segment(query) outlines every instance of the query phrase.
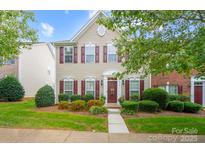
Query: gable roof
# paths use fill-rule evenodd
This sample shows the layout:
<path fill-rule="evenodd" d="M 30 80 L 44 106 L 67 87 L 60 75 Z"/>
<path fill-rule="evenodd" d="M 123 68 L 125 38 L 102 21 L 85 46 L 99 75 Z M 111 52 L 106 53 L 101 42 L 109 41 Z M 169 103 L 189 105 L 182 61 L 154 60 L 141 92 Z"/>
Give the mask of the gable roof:
<path fill-rule="evenodd" d="M 83 26 L 82 27 L 73 37 L 71 40 L 71 42 L 75 42 L 78 38 L 80 38 L 81 35 L 93 24 L 100 15 L 102 15 L 106 17 L 108 16 L 103 12 L 105 11 L 97 11 L 95 15 L 93 15 L 93 17 Z"/>

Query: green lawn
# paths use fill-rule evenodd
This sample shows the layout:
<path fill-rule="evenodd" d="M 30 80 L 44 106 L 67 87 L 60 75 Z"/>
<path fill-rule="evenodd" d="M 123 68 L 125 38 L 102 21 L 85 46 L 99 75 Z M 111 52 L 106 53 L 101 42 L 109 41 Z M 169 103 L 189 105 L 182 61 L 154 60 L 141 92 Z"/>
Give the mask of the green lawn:
<path fill-rule="evenodd" d="M 160 116 L 162 117 L 143 118 L 131 118 L 125 119 L 125 121 L 130 131 L 137 133 L 158 133 L 171 134 L 172 132 L 172 128 L 183 129 L 187 129 L 185 128 L 191 129 L 193 128 L 198 130 L 198 134 L 205 134 L 205 118 L 198 117 L 194 117 L 186 116 L 188 117 L 170 116 Z"/>
<path fill-rule="evenodd" d="M 29 101 L 13 103 L 0 103 L 0 127 L 4 127 L 25 128 L 51 128 L 66 129 L 84 131 L 91 131 L 93 130 L 106 132 L 107 130 L 107 118 L 96 117 L 91 115 L 80 115 L 68 113 L 60 113 L 44 112 L 40 112 L 34 111 L 35 107 L 34 100 Z"/>

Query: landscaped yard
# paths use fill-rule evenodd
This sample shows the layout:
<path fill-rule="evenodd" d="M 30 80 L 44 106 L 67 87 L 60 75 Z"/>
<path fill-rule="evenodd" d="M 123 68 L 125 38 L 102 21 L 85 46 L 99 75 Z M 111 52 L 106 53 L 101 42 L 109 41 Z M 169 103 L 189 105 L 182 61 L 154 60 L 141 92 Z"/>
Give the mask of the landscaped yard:
<path fill-rule="evenodd" d="M 125 121 L 130 131 L 137 133 L 160 133 L 171 134 L 172 132 L 172 128 L 183 129 L 188 128 L 194 130 L 192 129 L 196 129 L 198 130 L 198 134 L 203 135 L 201 134 L 205 135 L 205 118 L 203 117 L 179 116 L 162 116 L 158 117 L 154 117 L 138 118 L 126 118 Z"/>
<path fill-rule="evenodd" d="M 92 130 L 106 132 L 107 130 L 107 118 L 103 117 L 98 117 L 90 115 L 82 115 L 74 114 L 66 112 L 65 113 L 38 111 L 36 109 L 35 104 L 33 100 L 27 100 L 23 102 L 9 103 L 4 103 L 0 102 L 0 127 L 27 128 L 49 128 L 66 129 L 84 131 L 94 131 Z"/>

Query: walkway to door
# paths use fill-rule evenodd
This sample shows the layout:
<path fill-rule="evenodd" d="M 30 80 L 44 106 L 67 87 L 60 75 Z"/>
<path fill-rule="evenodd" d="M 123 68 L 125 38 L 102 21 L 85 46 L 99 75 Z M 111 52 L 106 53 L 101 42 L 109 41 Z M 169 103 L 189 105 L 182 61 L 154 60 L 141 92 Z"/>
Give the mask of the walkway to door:
<path fill-rule="evenodd" d="M 108 109 L 108 127 L 109 133 L 129 133 L 129 131 L 123 119 L 120 114 L 120 110 L 118 109 Z"/>

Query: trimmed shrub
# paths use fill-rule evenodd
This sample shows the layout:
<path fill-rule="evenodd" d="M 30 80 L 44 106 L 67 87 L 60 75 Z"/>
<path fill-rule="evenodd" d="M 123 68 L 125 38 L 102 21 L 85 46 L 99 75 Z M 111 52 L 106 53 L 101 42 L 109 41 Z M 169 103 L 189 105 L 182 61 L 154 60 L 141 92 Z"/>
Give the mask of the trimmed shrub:
<path fill-rule="evenodd" d="M 202 106 L 198 104 L 190 102 L 185 102 L 184 105 L 184 112 L 192 113 L 196 113 L 202 109 Z"/>
<path fill-rule="evenodd" d="M 21 84 L 15 77 L 11 76 L 8 76 L 6 77 L 1 80 L 0 81 L 0 98 L 7 101 L 15 101 L 19 100 L 23 98 L 25 93 L 23 86 Z"/>
<path fill-rule="evenodd" d="M 150 100 L 154 101 L 158 103 L 160 108 L 162 109 L 166 109 L 169 99 L 168 94 L 165 90 L 158 88 L 148 88 L 150 89 L 146 89 L 143 94 L 143 100 Z"/>
<path fill-rule="evenodd" d="M 103 102 L 99 100 L 89 100 L 87 104 L 88 109 L 89 109 L 93 106 L 103 106 Z"/>
<path fill-rule="evenodd" d="M 159 109 L 159 104 L 154 101 L 146 100 L 141 100 L 143 101 L 139 101 L 139 109 L 140 111 L 149 112 L 157 112 Z"/>
<path fill-rule="evenodd" d="M 106 107 L 98 106 L 92 106 L 89 110 L 90 113 L 94 115 L 100 114 L 104 114 L 107 113 L 107 108 Z"/>
<path fill-rule="evenodd" d="M 131 101 L 124 101 L 121 105 L 123 109 L 127 110 L 131 110 L 135 112 L 137 112 L 139 108 L 139 103 Z"/>
<path fill-rule="evenodd" d="M 77 100 L 75 101 L 74 101 L 71 103 L 70 110 L 75 111 L 81 111 L 86 109 L 86 102 L 82 100 Z"/>
<path fill-rule="evenodd" d="M 168 105 L 168 109 L 172 111 L 178 112 L 182 112 L 184 109 L 184 103 L 180 101 L 171 101 Z"/>
<path fill-rule="evenodd" d="M 104 96 L 100 96 L 100 101 L 104 103 L 102 104 L 105 104 L 105 101 L 106 97 Z"/>
<path fill-rule="evenodd" d="M 70 97 L 68 94 L 66 94 L 62 93 L 58 95 L 59 102 L 65 101 L 69 102 L 68 101 Z"/>
<path fill-rule="evenodd" d="M 78 100 L 82 99 L 81 98 L 81 96 L 79 95 L 71 95 L 70 98 L 71 103 L 72 102 Z"/>
<path fill-rule="evenodd" d="M 53 105 L 55 102 L 55 96 L 54 91 L 52 87 L 48 85 L 46 85 L 44 86 L 38 90 L 36 95 L 35 96 L 35 103 L 37 107 L 44 107 Z"/>
<path fill-rule="evenodd" d="M 87 102 L 90 100 L 93 100 L 94 98 L 94 96 L 90 94 L 86 94 L 86 95 L 81 96 L 81 99 Z"/>
<path fill-rule="evenodd" d="M 118 100 L 121 105 L 125 100 L 123 96 L 121 97 L 119 97 Z"/>
<path fill-rule="evenodd" d="M 58 104 L 58 109 L 62 110 L 69 109 L 71 105 L 69 105 L 71 104 L 67 102 L 63 102 Z"/>
<path fill-rule="evenodd" d="M 129 115 L 133 115 L 137 112 L 136 111 L 124 109 L 122 109 L 121 112 L 121 114 Z"/>
<path fill-rule="evenodd" d="M 185 95 L 176 95 L 170 94 L 169 97 L 169 101 L 173 101 L 177 100 L 180 101 L 185 102 L 190 100 L 190 97 Z"/>
<path fill-rule="evenodd" d="M 138 101 L 139 99 L 139 95 L 137 94 L 133 94 L 135 95 L 131 95 L 130 98 L 131 101 Z"/>

